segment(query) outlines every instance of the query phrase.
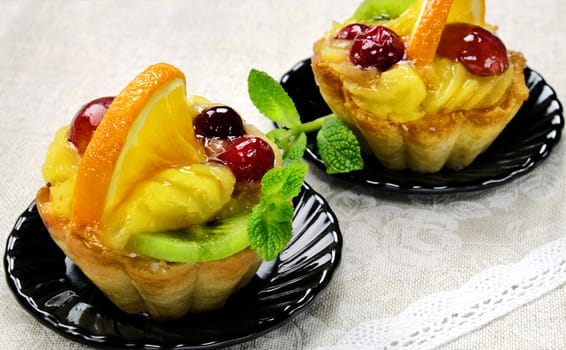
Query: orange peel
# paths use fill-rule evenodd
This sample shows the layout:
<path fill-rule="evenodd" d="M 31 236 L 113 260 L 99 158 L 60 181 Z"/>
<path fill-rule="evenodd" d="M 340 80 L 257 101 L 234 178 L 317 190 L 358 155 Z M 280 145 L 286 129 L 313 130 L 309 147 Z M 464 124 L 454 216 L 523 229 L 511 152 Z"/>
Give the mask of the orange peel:
<path fill-rule="evenodd" d="M 159 63 L 149 67 L 132 80 L 115 98 L 93 135 L 85 151 L 78 170 L 72 204 L 72 222 L 79 227 L 98 226 L 109 204 L 120 200 L 116 188 L 123 193 L 144 177 L 151 176 L 153 172 L 166 167 L 185 165 L 204 160 L 204 151 L 195 138 L 185 92 L 186 79 L 183 73 L 174 66 L 164 63 Z M 179 139 L 171 140 L 160 136 L 167 135 L 167 130 L 174 127 L 179 129 L 179 125 L 169 125 L 179 119 L 184 120 L 183 130 L 177 130 L 177 134 L 184 135 Z M 150 157 L 141 157 L 142 153 L 157 154 L 162 158 Z M 186 113 L 188 118 L 178 118 L 180 113 Z M 147 125 L 151 126 L 154 130 L 147 130 Z M 168 98 L 175 99 L 174 104 Z M 154 148 L 165 148 L 160 151 Z M 159 139 L 151 140 L 152 136 Z M 123 180 L 119 178 L 129 176 Z"/>
<path fill-rule="evenodd" d="M 449 15 L 450 10 L 453 0 L 423 0 L 420 14 L 414 26 L 407 49 L 407 58 L 412 61 L 417 68 L 423 68 L 431 65 L 435 57 L 437 48 Z"/>

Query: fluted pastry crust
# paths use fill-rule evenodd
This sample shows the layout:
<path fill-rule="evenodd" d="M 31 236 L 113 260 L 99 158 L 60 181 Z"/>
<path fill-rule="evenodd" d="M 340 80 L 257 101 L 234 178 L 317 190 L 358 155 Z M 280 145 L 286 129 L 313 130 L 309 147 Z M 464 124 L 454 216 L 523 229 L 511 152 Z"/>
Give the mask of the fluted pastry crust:
<path fill-rule="evenodd" d="M 417 172 L 428 173 L 436 172 L 445 167 L 456 170 L 467 166 L 491 144 L 517 112 L 527 98 L 529 93 L 524 80 L 525 59 L 520 52 L 509 51 L 509 59 L 514 71 L 512 82 L 506 96 L 501 103 L 490 108 L 448 113 L 430 113 L 420 119 L 407 122 L 398 122 L 383 118 L 376 117 L 356 104 L 342 82 L 341 78 L 322 57 L 321 50 L 325 43 L 324 38 L 315 43 L 312 67 L 316 82 L 324 99 L 333 112 L 353 128 L 368 151 L 374 154 L 385 168 L 398 170 L 409 169 Z"/>
<path fill-rule="evenodd" d="M 118 307 L 128 313 L 147 313 L 154 319 L 173 319 L 181 317 L 190 312 L 201 312 L 217 309 L 223 306 L 229 296 L 236 290 L 247 284 L 253 277 L 261 262 L 260 258 L 250 247 L 225 259 L 199 263 L 174 263 L 138 256 L 130 256 L 108 249 L 94 239 L 95 235 L 88 232 L 75 232 L 69 220 L 56 217 L 49 209 L 50 193 L 49 186 L 44 186 L 37 192 L 36 201 L 39 213 L 52 238 L 63 251 L 102 292 Z"/>

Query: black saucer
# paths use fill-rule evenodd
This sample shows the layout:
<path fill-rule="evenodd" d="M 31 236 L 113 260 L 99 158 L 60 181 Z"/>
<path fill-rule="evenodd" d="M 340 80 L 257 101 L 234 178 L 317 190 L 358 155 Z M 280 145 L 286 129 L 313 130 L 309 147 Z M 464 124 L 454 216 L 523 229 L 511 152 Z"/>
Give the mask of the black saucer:
<path fill-rule="evenodd" d="M 364 156 L 364 169 L 346 174 L 333 175 L 352 182 L 371 186 L 379 190 L 409 193 L 446 193 L 482 190 L 506 183 L 530 171 L 547 158 L 554 146 L 560 139 L 564 125 L 563 108 L 554 91 L 545 81 L 541 75 L 527 67 L 524 71 L 527 85 L 530 91 L 530 96 L 518 113 L 489 148 L 470 165 L 462 170 L 454 171 L 444 169 L 434 174 L 422 174 L 409 171 L 397 171 L 387 170 L 372 156 Z M 307 122 L 332 112 L 322 98 L 315 83 L 310 58 L 299 62 L 281 78 L 281 84 L 294 101 L 303 122 Z M 308 136 L 308 144 L 305 156 L 321 169 L 325 170 L 325 165 L 319 155 L 314 133 Z"/>
<path fill-rule="evenodd" d="M 66 337 L 93 346 L 109 348 L 180 349 L 216 349 L 250 340 L 281 326 L 307 307 L 329 283 L 341 257 L 342 239 L 337 220 L 325 200 L 308 185 L 304 183 L 301 194 L 295 200 L 294 232 L 292 240 L 278 258 L 270 262 L 265 262 L 249 285 L 231 297 L 223 308 L 214 312 L 189 315 L 182 319 L 169 322 L 154 321 L 143 315 L 129 315 L 116 308 L 82 273 L 61 251 L 51 239 L 39 216 L 34 203 L 19 217 L 7 240 L 4 264 L 8 285 L 22 306 L 44 325 Z"/>

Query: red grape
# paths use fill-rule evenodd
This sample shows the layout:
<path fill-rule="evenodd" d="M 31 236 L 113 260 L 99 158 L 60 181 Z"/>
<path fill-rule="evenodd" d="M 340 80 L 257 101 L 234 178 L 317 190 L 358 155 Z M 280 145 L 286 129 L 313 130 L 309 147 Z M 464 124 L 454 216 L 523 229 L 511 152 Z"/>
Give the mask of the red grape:
<path fill-rule="evenodd" d="M 274 166 L 274 154 L 272 149 L 266 141 L 258 137 L 242 137 L 234 140 L 225 152 L 219 155 L 218 159 L 223 163 L 230 167 L 238 182 L 255 182 L 260 181 L 264 174 Z"/>
<path fill-rule="evenodd" d="M 446 25 L 441 38 L 437 52 L 439 56 L 455 60 L 463 64 L 467 70 L 473 74 L 481 76 L 498 75 L 503 73 L 507 69 L 509 65 L 506 48 L 501 40 L 491 32 L 481 27 L 475 25 L 463 23 L 454 23 Z"/>
<path fill-rule="evenodd" d="M 403 58 L 405 54 L 405 47 L 400 37 L 394 31 L 382 26 L 375 26 L 356 36 L 350 49 L 350 57 L 353 63 L 364 68 L 373 67 L 385 71 Z"/>
<path fill-rule="evenodd" d="M 68 140 L 74 144 L 80 154 L 83 154 L 93 134 L 107 110 L 115 97 L 102 97 L 91 101 L 81 107 L 80 109 L 75 115 L 71 123 L 68 138 Z"/>
<path fill-rule="evenodd" d="M 348 25 L 343 28 L 336 34 L 335 39 L 349 40 L 353 40 L 358 34 L 362 33 L 368 29 L 369 28 L 367 25 L 355 23 L 353 23 Z"/>
<path fill-rule="evenodd" d="M 241 118 L 237 112 L 230 107 L 221 105 L 210 107 L 202 111 L 194 120 L 193 125 L 197 136 L 209 138 L 213 138 L 215 137 L 225 139 L 244 136 L 245 132 L 244 126 Z"/>

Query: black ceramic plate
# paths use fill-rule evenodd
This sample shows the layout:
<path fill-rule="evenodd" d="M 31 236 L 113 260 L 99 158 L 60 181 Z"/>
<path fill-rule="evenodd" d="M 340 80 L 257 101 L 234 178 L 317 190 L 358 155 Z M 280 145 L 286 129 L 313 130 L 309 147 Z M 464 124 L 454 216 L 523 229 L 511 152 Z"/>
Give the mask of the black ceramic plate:
<path fill-rule="evenodd" d="M 364 156 L 364 170 L 344 174 L 334 175 L 349 181 L 370 185 L 380 190 L 411 193 L 445 193 L 481 190 L 505 183 L 531 170 L 549 155 L 554 145 L 559 141 L 564 124 L 563 109 L 554 91 L 536 71 L 526 68 L 524 73 L 531 94 L 518 113 L 489 148 L 470 165 L 460 171 L 443 170 L 434 174 L 421 174 L 409 171 L 397 171 L 385 170 L 375 157 Z M 293 100 L 304 122 L 329 114 L 330 110 L 322 98 L 314 80 L 309 58 L 298 63 L 282 77 L 281 84 Z M 315 135 L 309 135 L 306 156 L 317 166 L 325 171 L 325 166 L 319 155 L 316 145 Z"/>
<path fill-rule="evenodd" d="M 8 284 L 22 306 L 46 326 L 71 339 L 97 347 L 158 349 L 163 348 L 188 349 L 207 349 L 218 348 L 250 340 L 282 325 L 308 305 L 327 286 L 340 260 L 342 240 L 336 218 L 324 199 L 305 184 L 300 194 L 295 200 L 294 232 L 292 240 L 284 251 L 272 262 L 264 263 L 250 284 L 229 299 L 226 305 L 218 311 L 188 316 L 173 322 L 157 322 L 141 315 L 128 315 L 119 310 L 105 298 L 102 294 L 64 255 L 50 238 L 33 204 L 20 216 L 7 241 L 4 263 Z"/>

